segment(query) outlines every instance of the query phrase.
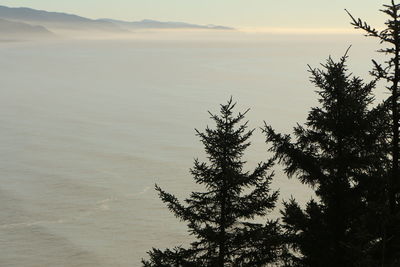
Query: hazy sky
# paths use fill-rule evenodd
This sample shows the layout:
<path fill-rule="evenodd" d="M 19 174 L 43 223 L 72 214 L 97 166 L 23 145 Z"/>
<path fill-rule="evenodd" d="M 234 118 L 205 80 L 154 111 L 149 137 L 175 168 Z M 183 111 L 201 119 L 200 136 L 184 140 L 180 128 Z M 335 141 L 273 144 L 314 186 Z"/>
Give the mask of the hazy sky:
<path fill-rule="evenodd" d="M 350 29 L 349 20 L 343 9 L 346 8 L 356 15 L 360 16 L 373 24 L 381 24 L 383 20 L 378 10 L 383 4 L 390 1 L 376 0 L 287 0 L 283 1 L 273 0 L 162 0 L 43 0 L 2 0 L 0 4 L 12 7 L 22 6 L 51 11 L 57 11 L 75 14 L 91 18 L 111 18 L 129 20 L 154 19 L 166 21 L 181 21 L 202 24 L 214 24 L 250 28 L 312 28 L 321 29 L 325 28 Z"/>

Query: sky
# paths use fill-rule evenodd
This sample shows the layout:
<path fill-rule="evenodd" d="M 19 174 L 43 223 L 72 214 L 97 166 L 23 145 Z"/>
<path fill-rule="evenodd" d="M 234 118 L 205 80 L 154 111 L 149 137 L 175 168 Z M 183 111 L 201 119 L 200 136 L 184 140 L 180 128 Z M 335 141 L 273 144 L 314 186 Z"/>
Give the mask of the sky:
<path fill-rule="evenodd" d="M 352 28 L 349 24 L 349 19 L 344 10 L 346 8 L 357 17 L 361 17 L 379 28 L 384 19 L 378 10 L 386 3 L 390 0 L 288 0 L 284 1 L 276 0 L 111 0 L 0 0 L 0 5 L 12 7 L 27 7 L 44 10 L 70 13 L 94 19 L 99 18 L 109 18 L 133 21 L 145 19 L 154 19 L 164 21 L 180 21 L 199 24 L 212 24 L 230 26 L 238 28 L 251 29 L 312 29 L 317 30 L 332 29 L 348 30 Z"/>

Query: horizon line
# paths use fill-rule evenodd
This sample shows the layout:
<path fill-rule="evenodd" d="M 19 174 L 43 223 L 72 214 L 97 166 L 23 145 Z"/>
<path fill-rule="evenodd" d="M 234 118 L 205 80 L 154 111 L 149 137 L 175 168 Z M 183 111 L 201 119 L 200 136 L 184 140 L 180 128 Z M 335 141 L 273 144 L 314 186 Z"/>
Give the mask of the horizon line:
<path fill-rule="evenodd" d="M 237 31 L 248 33 L 254 33 L 287 34 L 347 34 L 358 34 L 361 32 L 356 29 L 352 28 L 305 28 L 301 27 L 297 28 L 289 27 L 236 27 Z"/>

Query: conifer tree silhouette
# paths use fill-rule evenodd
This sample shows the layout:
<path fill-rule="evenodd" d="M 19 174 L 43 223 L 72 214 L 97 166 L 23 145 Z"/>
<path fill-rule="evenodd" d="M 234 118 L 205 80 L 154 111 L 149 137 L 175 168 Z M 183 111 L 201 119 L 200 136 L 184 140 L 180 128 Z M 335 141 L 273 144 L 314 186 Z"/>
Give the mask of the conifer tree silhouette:
<path fill-rule="evenodd" d="M 293 252 L 291 257 L 297 266 L 373 266 L 368 255 L 369 247 L 377 234 L 369 229 L 375 228 L 368 223 L 376 210 L 370 208 L 369 203 L 372 198 L 375 202 L 379 196 L 371 195 L 366 188 L 374 187 L 379 190 L 380 181 L 374 175 L 382 172 L 382 157 L 381 144 L 382 128 L 386 126 L 384 122 L 384 108 L 380 106 L 370 111 L 369 106 L 373 100 L 371 92 L 376 82 L 364 83 L 360 78 L 347 74 L 346 60 L 347 52 L 338 62 L 328 59 L 322 70 L 310 68 L 312 82 L 317 88 L 320 106 L 312 108 L 304 126 L 298 125 L 294 129 L 294 141 L 290 135 L 283 135 L 275 132 L 271 126 L 265 125 L 264 131 L 267 137 L 267 141 L 272 143 L 271 151 L 275 152 L 275 157 L 284 165 L 286 174 L 297 177 L 302 183 L 309 185 L 313 188 L 318 199 L 309 201 L 304 211 L 294 199 L 284 203 L 282 222 Z"/>
<path fill-rule="evenodd" d="M 400 65 L 400 5 L 393 0 L 387 5 L 383 5 L 384 9 L 379 10 L 387 15 L 388 19 L 385 23 L 385 28 L 379 31 L 372 27 L 367 23 L 354 17 L 346 10 L 352 21 L 352 25 L 357 29 L 363 30 L 367 36 L 378 38 L 383 45 L 387 46 L 378 51 L 390 57 L 382 65 L 373 60 L 374 69 L 370 72 L 377 79 L 385 80 L 388 83 L 387 88 L 390 92 L 390 97 L 386 100 L 391 119 L 390 124 L 391 132 L 388 141 L 391 147 L 390 155 L 391 165 L 385 180 L 385 188 L 386 200 L 384 204 L 381 208 L 385 212 L 383 216 L 384 225 L 381 237 L 382 245 L 381 260 L 382 266 L 400 266 L 400 177 L 399 160 L 400 156 L 399 139 L 400 114 L 399 99 Z"/>
<path fill-rule="evenodd" d="M 205 187 L 205 192 L 192 192 L 189 198 L 185 200 L 185 205 L 180 203 L 175 196 L 166 192 L 156 185 L 156 189 L 161 199 L 178 218 L 187 222 L 190 234 L 197 239 L 186 249 L 179 247 L 163 251 L 155 249 L 149 252 L 150 260 L 141 262 L 146 266 L 263 266 L 268 263 L 277 261 L 280 251 L 280 231 L 278 222 L 274 220 L 268 220 L 264 223 L 256 223 L 253 219 L 258 216 L 265 216 L 274 208 L 278 197 L 278 191 L 271 191 L 270 184 L 274 173 L 267 173 L 273 164 L 272 159 L 265 163 L 261 163 L 251 172 L 244 171 L 243 153 L 250 144 L 249 140 L 254 130 L 247 131 L 247 122 L 242 123 L 247 111 L 234 116 L 233 111 L 235 105 L 230 98 L 227 104 L 221 105 L 220 115 L 209 114 L 216 125 L 215 129 L 206 128 L 205 132 L 195 131 L 203 144 L 208 157 L 208 163 L 195 160 L 191 173 L 197 183 Z"/>

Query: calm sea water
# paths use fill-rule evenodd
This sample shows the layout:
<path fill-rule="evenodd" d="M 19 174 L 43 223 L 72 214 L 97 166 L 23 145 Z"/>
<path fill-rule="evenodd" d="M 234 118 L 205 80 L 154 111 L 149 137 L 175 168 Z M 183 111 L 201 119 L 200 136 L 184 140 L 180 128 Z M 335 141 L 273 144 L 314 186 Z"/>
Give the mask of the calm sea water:
<path fill-rule="evenodd" d="M 238 111 L 251 108 L 248 118 L 252 128 L 262 127 L 264 120 L 280 131 L 289 133 L 296 122 L 304 122 L 309 107 L 316 104 L 315 88 L 308 82 L 307 63 L 317 67 L 330 54 L 335 58 L 340 57 L 349 45 L 353 44 L 349 64 L 352 71 L 365 77 L 370 65 L 370 59 L 376 44 L 363 38 L 347 36 L 277 36 L 273 38 L 250 35 L 234 40 L 197 40 L 63 41 L 48 43 L 0 43 L 0 171 L 0 266 L 140 266 L 140 260 L 151 247 L 163 248 L 189 243 L 185 225 L 177 221 L 156 196 L 153 188 L 155 183 L 182 198 L 197 188 L 188 172 L 195 157 L 204 158 L 202 147 L 193 128 L 201 130 L 208 124 L 212 126 L 207 110 L 218 112 L 219 104 L 225 102 L 232 95 L 238 103 Z M 277 165 L 273 188 L 280 189 L 282 200 L 294 195 L 302 203 L 311 198 L 310 190 L 294 180 L 288 180 Z M 256 131 L 246 157 L 249 169 L 257 163 L 268 158 L 267 147 L 260 131 Z M 279 214 L 278 208 L 271 216 Z"/>

